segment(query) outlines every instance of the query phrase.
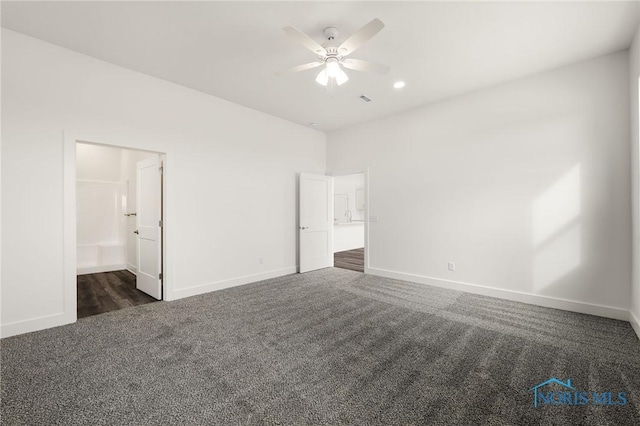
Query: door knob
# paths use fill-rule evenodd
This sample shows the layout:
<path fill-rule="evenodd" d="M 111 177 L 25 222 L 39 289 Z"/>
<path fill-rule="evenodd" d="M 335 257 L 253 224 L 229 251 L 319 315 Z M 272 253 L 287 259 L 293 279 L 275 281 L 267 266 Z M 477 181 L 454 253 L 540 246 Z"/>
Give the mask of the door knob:
<path fill-rule="evenodd" d="M 135 234 L 139 234 L 139 231 L 137 230 L 134 231 Z"/>
<path fill-rule="evenodd" d="M 299 227 L 300 230 L 308 229 L 308 227 Z"/>

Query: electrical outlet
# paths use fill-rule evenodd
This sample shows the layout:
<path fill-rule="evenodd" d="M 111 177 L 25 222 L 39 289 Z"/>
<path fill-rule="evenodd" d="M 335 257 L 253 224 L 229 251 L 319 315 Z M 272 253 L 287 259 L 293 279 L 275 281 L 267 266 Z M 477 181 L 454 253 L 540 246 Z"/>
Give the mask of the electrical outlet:
<path fill-rule="evenodd" d="M 372 222 L 378 222 L 378 216 L 369 216 L 369 221 Z"/>
<path fill-rule="evenodd" d="M 456 267 L 455 262 L 448 262 L 448 270 L 451 271 L 455 271 Z"/>
<path fill-rule="evenodd" d="M 263 259 L 264 261 L 263 257 L 260 257 L 259 260 L 259 264 L 263 264 Z"/>

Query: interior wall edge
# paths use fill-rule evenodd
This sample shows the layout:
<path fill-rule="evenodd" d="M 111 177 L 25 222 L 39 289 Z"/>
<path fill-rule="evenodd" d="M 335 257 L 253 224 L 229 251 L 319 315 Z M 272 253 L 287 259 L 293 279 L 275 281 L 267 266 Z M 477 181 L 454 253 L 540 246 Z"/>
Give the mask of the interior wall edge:
<path fill-rule="evenodd" d="M 635 314 L 632 310 L 629 313 L 629 319 L 630 323 L 638 338 L 640 339 L 640 320 Z"/>
<path fill-rule="evenodd" d="M 62 190 L 63 223 L 62 232 L 62 251 L 63 255 L 62 276 L 63 314 L 67 321 L 62 324 L 43 324 L 42 329 L 75 322 L 77 321 L 77 207 L 76 181 L 77 177 L 76 155 L 77 141 L 74 135 L 68 131 L 61 130 L 62 140 Z"/>
<path fill-rule="evenodd" d="M 629 49 L 629 64 L 631 132 L 630 144 L 631 152 L 630 160 L 631 168 L 631 184 L 632 192 L 631 200 L 632 222 L 632 266 L 630 316 L 630 322 L 639 338 L 640 337 L 640 224 L 640 150 L 639 133 L 640 129 L 639 122 L 639 91 L 640 67 L 640 29 L 639 27 Z"/>

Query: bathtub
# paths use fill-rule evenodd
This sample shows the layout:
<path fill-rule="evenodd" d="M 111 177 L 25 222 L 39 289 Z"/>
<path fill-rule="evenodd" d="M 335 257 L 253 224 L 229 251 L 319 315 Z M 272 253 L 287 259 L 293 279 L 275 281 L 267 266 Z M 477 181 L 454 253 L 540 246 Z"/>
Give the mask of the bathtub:
<path fill-rule="evenodd" d="M 77 245 L 77 274 L 79 275 L 128 269 L 127 268 L 126 261 L 126 246 L 123 244 L 93 244 L 89 245 Z"/>

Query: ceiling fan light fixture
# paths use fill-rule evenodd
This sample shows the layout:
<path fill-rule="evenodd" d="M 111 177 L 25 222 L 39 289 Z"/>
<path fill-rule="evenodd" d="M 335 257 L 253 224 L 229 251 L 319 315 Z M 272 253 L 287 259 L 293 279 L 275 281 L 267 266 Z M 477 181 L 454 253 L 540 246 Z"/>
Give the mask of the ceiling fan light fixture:
<path fill-rule="evenodd" d="M 339 69 L 339 71 L 335 78 L 337 85 L 339 86 L 347 82 L 349 79 L 347 75 L 343 70 Z"/>
<path fill-rule="evenodd" d="M 328 74 L 326 70 L 322 70 L 317 76 L 315 80 L 317 83 L 323 86 L 327 86 L 329 79 L 329 78 Z"/>
<path fill-rule="evenodd" d="M 326 69 L 328 76 L 332 78 L 336 78 L 342 70 L 341 71 L 340 66 L 337 59 L 333 58 L 329 58 L 326 62 Z"/>
<path fill-rule="evenodd" d="M 339 86 L 343 84 L 349 80 L 348 76 L 341 68 L 337 59 L 331 58 L 327 60 L 326 67 L 320 72 L 316 78 L 317 83 L 323 86 L 327 86 L 330 79 L 335 81 L 335 83 Z"/>

